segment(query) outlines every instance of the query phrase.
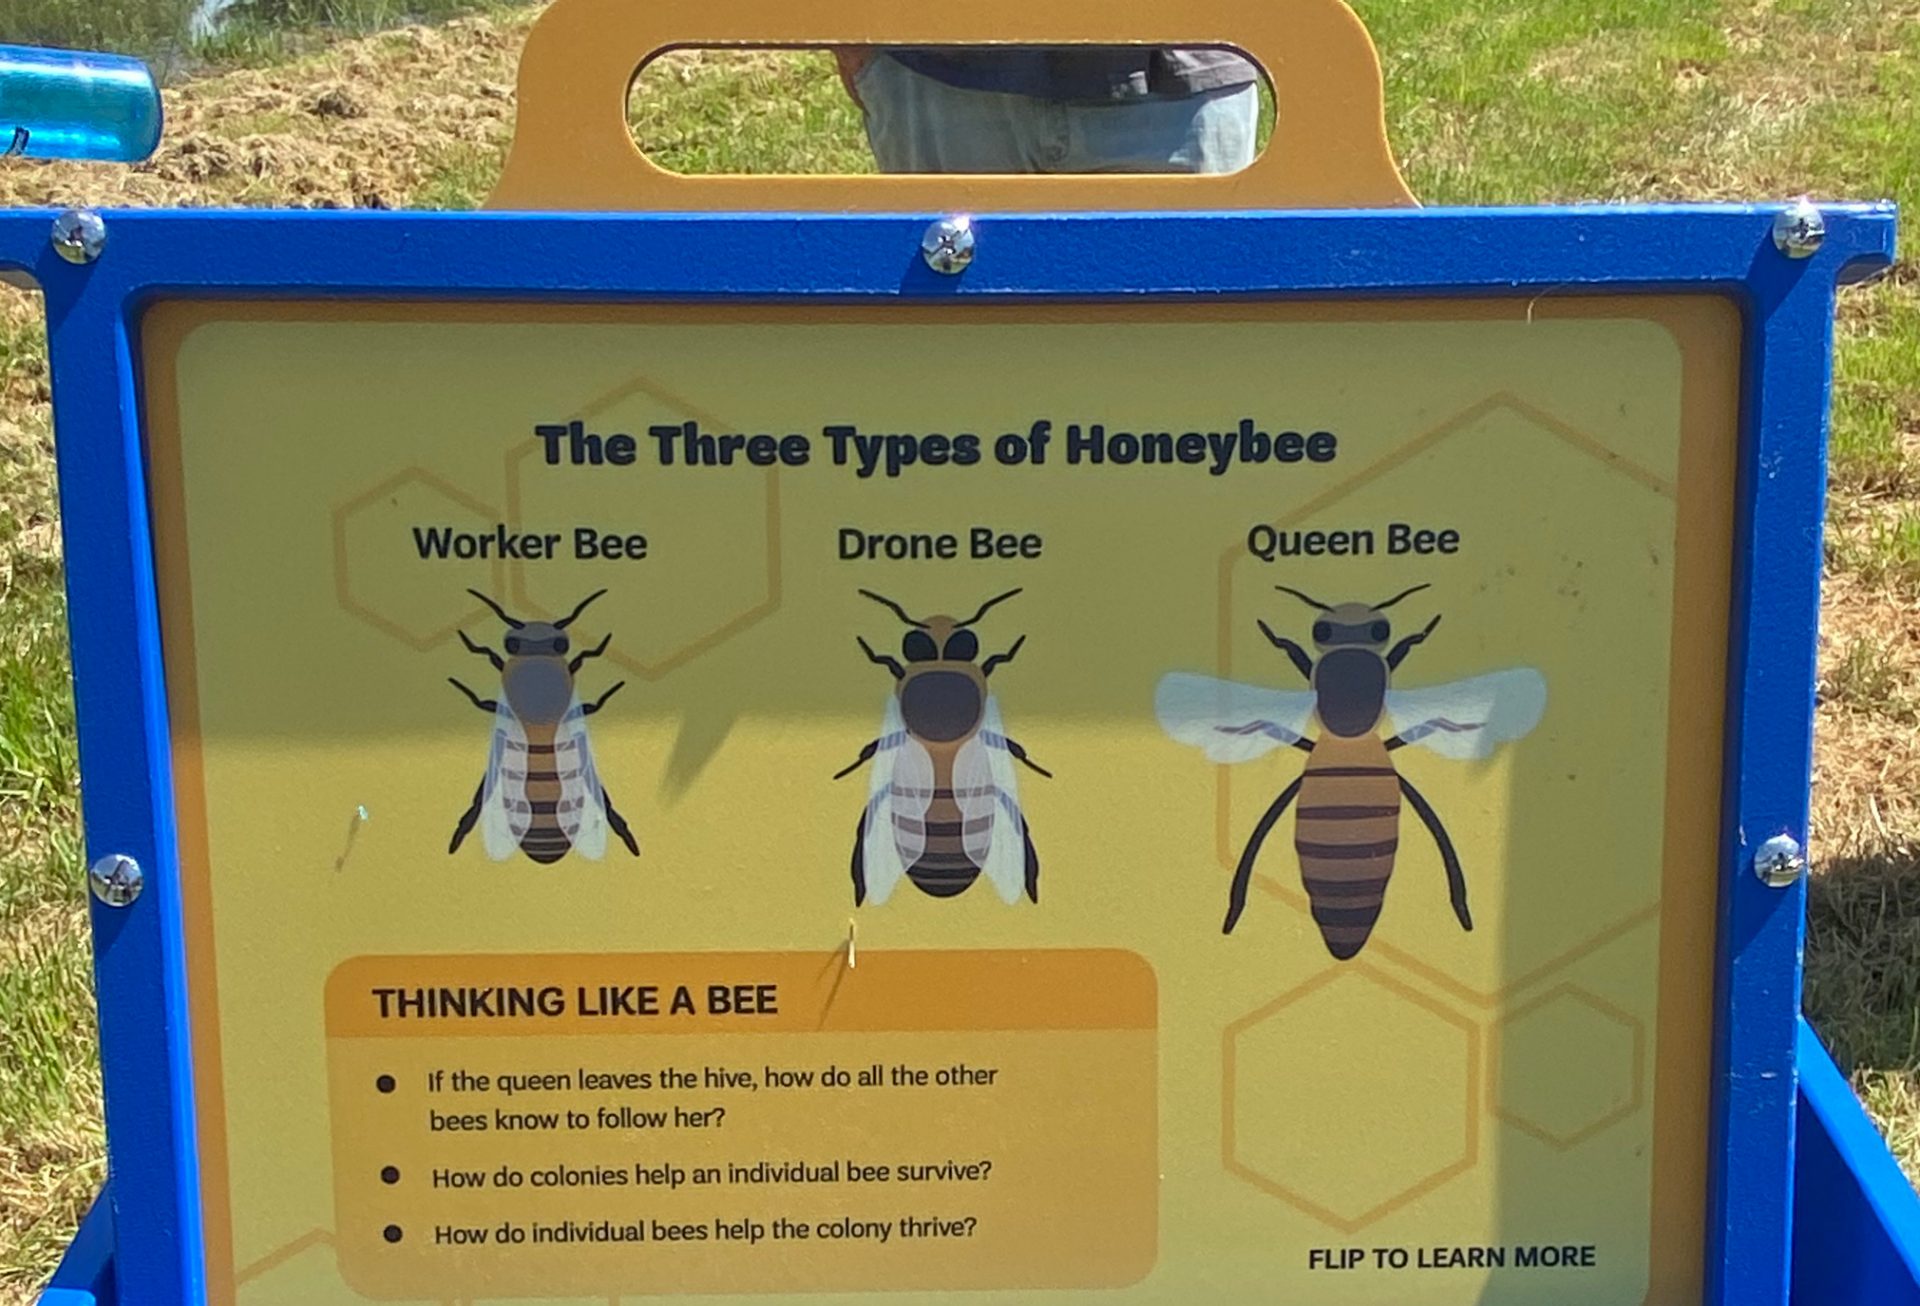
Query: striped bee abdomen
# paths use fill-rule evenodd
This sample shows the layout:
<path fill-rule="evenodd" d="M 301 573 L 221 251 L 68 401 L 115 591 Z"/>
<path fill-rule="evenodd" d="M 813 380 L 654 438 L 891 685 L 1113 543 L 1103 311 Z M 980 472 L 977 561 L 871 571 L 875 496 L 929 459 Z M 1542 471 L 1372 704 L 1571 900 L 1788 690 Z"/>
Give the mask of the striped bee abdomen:
<path fill-rule="evenodd" d="M 519 801 L 525 804 L 529 821 L 525 832 L 520 839 L 520 848 L 531 861 L 545 865 L 557 863 L 571 850 L 571 840 L 560 824 L 558 813 L 563 799 L 563 781 L 579 763 L 576 748 L 554 744 L 554 731 L 528 728 L 524 780 Z M 509 803 L 517 801 L 510 796 Z"/>
<path fill-rule="evenodd" d="M 916 822 L 897 811 L 892 815 L 898 829 L 910 824 L 916 827 L 914 834 L 924 830 L 924 851 L 906 870 L 911 881 L 925 893 L 938 898 L 950 898 L 964 892 L 978 877 L 980 868 L 966 851 L 967 834 L 991 825 L 991 818 L 969 820 L 965 817 L 951 788 L 936 788 L 923 817 Z"/>
<path fill-rule="evenodd" d="M 1362 950 L 1377 922 L 1397 851 L 1401 797 L 1397 773 L 1382 740 L 1371 734 L 1353 738 L 1322 735 L 1308 761 L 1297 801 L 1295 843 L 1313 917 L 1331 954 L 1339 960 L 1349 960 Z"/>

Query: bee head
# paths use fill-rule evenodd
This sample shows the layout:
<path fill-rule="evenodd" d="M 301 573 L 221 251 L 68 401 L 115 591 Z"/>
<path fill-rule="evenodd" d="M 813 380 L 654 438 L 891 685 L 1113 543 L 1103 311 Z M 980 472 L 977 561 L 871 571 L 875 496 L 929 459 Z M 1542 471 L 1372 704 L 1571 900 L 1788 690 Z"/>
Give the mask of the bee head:
<path fill-rule="evenodd" d="M 936 615 L 921 619 L 912 617 L 896 602 L 869 591 L 861 590 L 861 594 L 887 607 L 910 627 L 901 640 L 902 657 L 910 664 L 941 662 L 973 663 L 979 652 L 979 640 L 971 629 L 991 608 L 1021 592 L 1017 589 L 987 600 L 972 617 L 962 622 L 949 615 Z"/>
<path fill-rule="evenodd" d="M 558 625 L 541 622 L 526 622 L 506 636 L 503 646 L 509 656 L 520 657 L 562 656 L 568 653 L 571 647 L 569 637 Z"/>
<path fill-rule="evenodd" d="M 974 633 L 949 616 L 934 616 L 928 618 L 924 627 L 908 631 L 902 641 L 902 654 L 909 663 L 940 661 L 953 662 L 973 662 L 978 655 L 979 643 Z"/>
<path fill-rule="evenodd" d="M 1392 639 L 1392 622 L 1384 615 L 1386 610 L 1411 595 L 1429 587 L 1423 584 L 1405 591 L 1382 603 L 1370 604 L 1352 602 L 1335 605 L 1327 605 L 1299 591 L 1281 585 L 1275 588 L 1289 594 L 1318 609 L 1322 615 L 1315 620 L 1311 632 L 1312 641 L 1320 652 L 1343 648 L 1359 648 L 1377 652 L 1383 651 Z"/>
<path fill-rule="evenodd" d="M 510 657 L 563 656 L 570 651 L 571 643 L 565 631 L 585 610 L 590 604 L 608 591 L 602 589 L 582 600 L 567 617 L 554 622 L 526 621 L 510 615 L 495 601 L 476 590 L 467 591 L 485 604 L 510 628 L 503 645 Z"/>
<path fill-rule="evenodd" d="M 1338 648 L 1360 647 L 1376 651 L 1384 650 L 1391 638 L 1392 632 L 1388 618 L 1378 610 L 1361 603 L 1346 603 L 1332 607 L 1314 622 L 1311 634 L 1314 645 L 1322 651 Z"/>

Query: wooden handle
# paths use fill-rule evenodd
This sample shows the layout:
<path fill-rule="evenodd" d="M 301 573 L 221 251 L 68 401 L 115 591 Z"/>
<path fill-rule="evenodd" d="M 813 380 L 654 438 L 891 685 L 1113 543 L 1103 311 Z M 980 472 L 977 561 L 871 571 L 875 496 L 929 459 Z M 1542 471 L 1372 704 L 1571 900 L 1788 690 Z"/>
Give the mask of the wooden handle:
<path fill-rule="evenodd" d="M 520 65 L 517 127 L 503 174 L 487 205 L 492 209 L 702 211 L 987 211 L 1407 207 L 1416 203 L 1400 176 L 1386 138 L 1381 67 L 1369 34 L 1341 0 L 1216 0 L 1196 9 L 1141 0 L 969 0 L 962 5 L 902 4 L 896 0 L 556 0 L 532 28 Z M 1271 144 L 1247 169 L 1230 175 L 1002 175 L 760 176 L 675 174 L 643 156 L 627 128 L 628 95 L 637 68 L 645 58 L 670 47 L 941 45 L 1232 45 L 1264 67 L 1274 88 L 1278 118 Z"/>

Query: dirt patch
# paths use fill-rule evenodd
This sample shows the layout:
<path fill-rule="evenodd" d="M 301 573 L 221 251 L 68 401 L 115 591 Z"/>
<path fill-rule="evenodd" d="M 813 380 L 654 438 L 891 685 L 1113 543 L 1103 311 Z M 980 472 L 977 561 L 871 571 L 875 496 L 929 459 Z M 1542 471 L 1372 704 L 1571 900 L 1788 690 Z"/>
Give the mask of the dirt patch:
<path fill-rule="evenodd" d="M 168 125 L 162 147 L 151 160 L 137 166 L 10 162 L 0 168 L 0 205 L 178 206 L 403 207 L 412 205 L 443 155 L 464 147 L 502 153 L 511 134 L 517 59 L 534 12 L 458 19 L 440 28 L 415 27 L 348 42 L 283 67 L 243 71 L 180 85 L 163 92 Z"/>

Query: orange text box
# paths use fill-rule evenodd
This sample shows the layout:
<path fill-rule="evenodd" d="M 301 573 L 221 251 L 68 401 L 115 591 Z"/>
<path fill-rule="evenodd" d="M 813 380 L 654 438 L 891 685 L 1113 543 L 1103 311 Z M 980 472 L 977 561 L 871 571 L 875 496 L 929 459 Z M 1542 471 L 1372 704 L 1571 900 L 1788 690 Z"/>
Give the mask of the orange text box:
<path fill-rule="evenodd" d="M 1157 1245 L 1156 986 L 1146 961 L 1129 952 L 1058 950 L 892 952 L 826 955 L 801 953 L 357 958 L 334 971 L 326 1000 L 339 1261 L 348 1282 L 371 1298 L 604 1295 L 617 1293 L 1126 1286 L 1151 1269 Z"/>

